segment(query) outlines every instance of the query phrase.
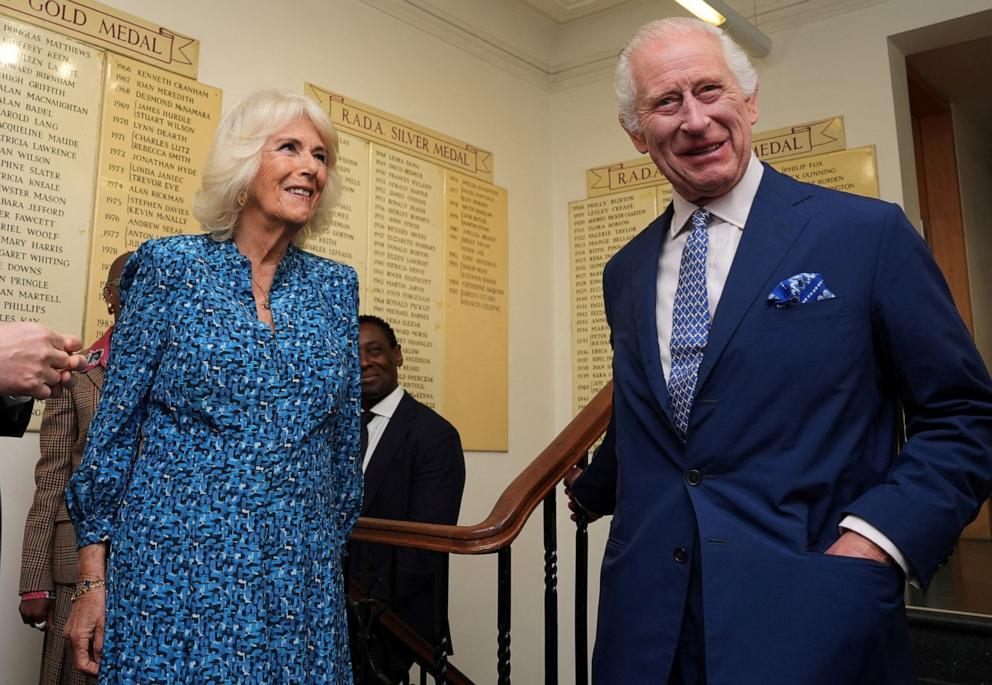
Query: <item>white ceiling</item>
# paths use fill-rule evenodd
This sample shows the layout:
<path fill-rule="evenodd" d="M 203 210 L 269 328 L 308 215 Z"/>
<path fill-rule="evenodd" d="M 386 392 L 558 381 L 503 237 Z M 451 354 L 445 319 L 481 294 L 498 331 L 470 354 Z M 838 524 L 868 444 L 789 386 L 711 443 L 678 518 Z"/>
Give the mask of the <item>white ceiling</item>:
<path fill-rule="evenodd" d="M 395 18 L 422 29 L 437 38 L 520 77 L 552 91 L 562 90 L 601 78 L 615 68 L 616 56 L 634 29 L 648 21 L 667 16 L 690 16 L 675 0 L 359 0 Z M 726 4 L 775 40 L 775 32 L 883 3 L 889 0 L 723 0 Z"/>

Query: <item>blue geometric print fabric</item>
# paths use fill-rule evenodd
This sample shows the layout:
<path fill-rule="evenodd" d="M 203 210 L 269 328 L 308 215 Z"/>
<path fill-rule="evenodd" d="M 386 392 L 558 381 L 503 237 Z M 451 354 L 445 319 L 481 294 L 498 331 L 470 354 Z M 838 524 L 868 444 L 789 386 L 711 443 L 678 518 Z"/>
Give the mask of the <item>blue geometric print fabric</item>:
<path fill-rule="evenodd" d="M 671 341 L 671 368 L 668 388 L 676 427 L 683 436 L 686 432 L 695 389 L 698 371 L 706 346 L 711 323 L 708 304 L 706 277 L 706 264 L 708 244 L 707 227 L 712 216 L 707 210 L 699 208 L 691 216 L 692 227 L 683 250 L 673 309 L 673 321 Z"/>
<path fill-rule="evenodd" d="M 65 493 L 81 545 L 110 540 L 106 642 L 100 668 L 100 683 L 225 684 L 350 684 L 351 675 L 340 561 L 345 539 L 361 510 L 362 476 L 358 456 L 360 404 L 356 276 L 352 269 L 290 247 L 278 268 L 270 294 L 275 332 L 256 318 L 249 262 L 230 241 L 217 243 L 205 236 L 183 236 L 146 242 L 128 262 L 121 282 L 126 306 L 116 330 L 108 374 L 83 461 Z"/>
<path fill-rule="evenodd" d="M 783 308 L 797 304 L 834 298 L 835 296 L 826 286 L 822 274 L 817 273 L 803 272 L 782 280 L 768 295 L 768 302 L 777 308 Z"/>

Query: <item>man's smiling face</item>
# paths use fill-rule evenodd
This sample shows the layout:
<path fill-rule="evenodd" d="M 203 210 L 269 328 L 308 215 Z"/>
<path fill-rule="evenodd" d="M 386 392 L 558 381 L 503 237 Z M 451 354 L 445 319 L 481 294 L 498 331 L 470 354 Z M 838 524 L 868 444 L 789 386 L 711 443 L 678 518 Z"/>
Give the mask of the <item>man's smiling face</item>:
<path fill-rule="evenodd" d="M 362 409 L 369 409 L 396 389 L 398 382 L 398 369 L 403 363 L 402 351 L 400 345 L 392 346 L 384 331 L 374 323 L 362 322 L 359 329 L 359 348 L 361 371 Z"/>
<path fill-rule="evenodd" d="M 629 134 L 640 153 L 647 153 L 681 196 L 691 202 L 702 204 L 727 193 L 738 183 L 746 170 L 751 154 L 751 127 L 758 120 L 757 93 L 745 97 L 727 63 L 719 43 L 709 34 L 695 33 L 675 37 L 665 42 L 651 41 L 631 56 L 631 69 L 636 89 L 636 110 L 640 131 Z"/>

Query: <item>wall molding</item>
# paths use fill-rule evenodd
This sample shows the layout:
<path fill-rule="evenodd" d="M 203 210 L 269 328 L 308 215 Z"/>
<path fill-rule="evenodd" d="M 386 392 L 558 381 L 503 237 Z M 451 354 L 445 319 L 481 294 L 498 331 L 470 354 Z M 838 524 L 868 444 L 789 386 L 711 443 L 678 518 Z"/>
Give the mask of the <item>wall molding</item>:
<path fill-rule="evenodd" d="M 485 62 L 551 93 L 557 92 L 612 76 L 616 58 L 623 46 L 622 41 L 603 50 L 560 63 L 530 53 L 519 46 L 509 43 L 462 19 L 440 9 L 433 0 L 360 0 L 365 4 L 399 21 L 416 28 Z M 727 0 L 731 6 L 740 6 L 739 13 L 767 33 L 774 33 L 788 28 L 814 23 L 842 14 L 859 11 L 871 6 L 885 3 L 890 0 L 808 0 L 798 3 L 787 0 L 758 0 L 753 4 L 744 0 Z M 619 4 L 604 11 L 600 14 L 628 12 L 632 18 L 637 17 L 631 31 L 644 20 L 645 2 Z M 549 46 L 568 35 L 568 26 L 589 19 L 585 17 L 572 21 L 548 27 L 547 39 Z"/>
<path fill-rule="evenodd" d="M 360 0 L 365 4 L 393 18 L 418 29 L 483 61 L 541 88 L 549 93 L 564 90 L 611 75 L 621 46 L 557 65 L 503 41 L 456 17 L 442 11 L 425 0 Z M 555 36 L 548 35 L 549 43 Z"/>

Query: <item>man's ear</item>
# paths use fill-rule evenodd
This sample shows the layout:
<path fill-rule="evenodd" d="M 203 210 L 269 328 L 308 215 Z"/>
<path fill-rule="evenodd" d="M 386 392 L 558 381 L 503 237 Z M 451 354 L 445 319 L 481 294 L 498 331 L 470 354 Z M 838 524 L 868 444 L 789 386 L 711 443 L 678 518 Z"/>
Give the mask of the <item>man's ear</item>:
<path fill-rule="evenodd" d="M 621 120 L 621 125 L 630 138 L 635 148 L 642 154 L 646 154 L 648 150 L 642 131 L 632 132 L 626 129 Z"/>
<path fill-rule="evenodd" d="M 749 116 L 752 126 L 757 123 L 759 117 L 758 108 L 758 89 L 756 86 L 754 93 L 746 99 L 746 104 L 749 112 Z"/>
<path fill-rule="evenodd" d="M 402 367 L 403 363 L 402 349 L 400 344 L 397 344 L 394 350 L 394 359 L 396 367 Z"/>

